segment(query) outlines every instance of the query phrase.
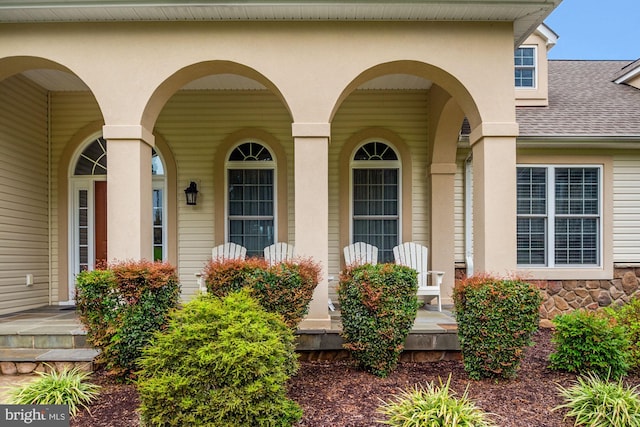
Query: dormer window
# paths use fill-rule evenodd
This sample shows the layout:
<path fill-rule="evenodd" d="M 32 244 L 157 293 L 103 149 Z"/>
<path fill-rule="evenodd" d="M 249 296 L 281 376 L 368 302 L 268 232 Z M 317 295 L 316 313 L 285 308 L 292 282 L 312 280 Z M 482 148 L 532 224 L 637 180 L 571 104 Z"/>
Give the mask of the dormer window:
<path fill-rule="evenodd" d="M 516 49 L 514 58 L 515 72 L 515 88 L 536 88 L 536 46 L 526 47 L 527 46 Z"/>

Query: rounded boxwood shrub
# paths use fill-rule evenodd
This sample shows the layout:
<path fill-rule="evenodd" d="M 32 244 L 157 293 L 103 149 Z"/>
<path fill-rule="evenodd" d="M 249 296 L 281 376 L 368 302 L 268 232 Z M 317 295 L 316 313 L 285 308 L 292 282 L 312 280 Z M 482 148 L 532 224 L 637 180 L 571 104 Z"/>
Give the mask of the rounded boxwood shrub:
<path fill-rule="evenodd" d="M 111 373 L 122 378 L 130 378 L 138 368 L 136 362 L 155 331 L 161 330 L 167 325 L 169 311 L 178 305 L 180 293 L 180 288 L 175 268 L 169 264 L 142 260 L 111 264 L 103 269 L 80 273 L 76 280 L 77 285 L 76 304 L 80 319 L 87 329 L 87 341 L 102 350 L 99 359 Z"/>
<path fill-rule="evenodd" d="M 458 282 L 454 289 L 455 314 L 458 327 L 458 334 L 465 368 L 471 379 L 492 378 L 514 378 L 524 355 L 524 348 L 532 344 L 531 336 L 539 327 L 539 310 L 542 298 L 536 287 L 519 279 L 511 278 L 502 279 L 484 275 L 477 275 Z"/>
<path fill-rule="evenodd" d="M 552 336 L 552 342 L 555 346 L 555 351 L 549 355 L 551 369 L 568 371 L 574 373 L 586 373 L 591 372 L 601 377 L 606 377 L 610 376 L 616 378 L 626 374 L 629 368 L 629 351 L 630 345 L 624 328 L 603 313 L 581 309 L 565 314 L 556 316 L 553 320 L 555 330 Z"/>
<path fill-rule="evenodd" d="M 144 350 L 138 380 L 142 420 L 149 426 L 290 426 L 301 418 L 302 412 L 298 405 L 286 397 L 285 383 L 297 370 L 298 366 L 293 333 L 276 314 L 267 312 L 245 290 L 232 293 L 222 299 L 209 295 L 201 295 L 173 313 L 168 328 L 165 332 L 155 334 L 152 344 Z"/>
<path fill-rule="evenodd" d="M 418 306 L 417 297 L 417 272 L 409 267 L 392 264 L 365 264 L 346 269 L 341 276 L 338 290 L 341 313 L 343 346 L 348 350 L 361 368 L 377 376 L 386 377 L 395 367 L 407 336 L 415 321 Z"/>

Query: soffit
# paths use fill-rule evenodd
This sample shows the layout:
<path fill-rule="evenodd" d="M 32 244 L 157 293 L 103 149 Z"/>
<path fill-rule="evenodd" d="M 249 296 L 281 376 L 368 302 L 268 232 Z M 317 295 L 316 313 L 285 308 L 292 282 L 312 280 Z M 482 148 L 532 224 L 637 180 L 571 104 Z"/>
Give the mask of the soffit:
<path fill-rule="evenodd" d="M 62 71 L 50 69 L 33 69 L 22 72 L 23 75 L 48 91 L 55 92 L 78 92 L 89 91 L 89 87 L 75 75 Z M 216 74 L 203 77 L 193 81 L 184 86 L 181 90 L 267 90 L 264 86 L 255 80 L 234 74 Z M 433 85 L 431 81 L 416 76 L 403 74 L 389 74 L 371 80 L 360 86 L 358 90 L 427 90 Z"/>
<path fill-rule="evenodd" d="M 345 1 L 331 0 L 295 1 L 290 0 L 198 1 L 140 0 L 135 2 L 118 0 L 107 1 L 87 0 L 48 1 L 44 0 L 0 0 L 0 22 L 94 22 L 117 21 L 301 21 L 309 20 L 318 21 L 491 21 L 514 22 L 514 46 L 518 46 L 553 10 L 563 0 L 402 0 L 398 2 L 354 0 Z"/>

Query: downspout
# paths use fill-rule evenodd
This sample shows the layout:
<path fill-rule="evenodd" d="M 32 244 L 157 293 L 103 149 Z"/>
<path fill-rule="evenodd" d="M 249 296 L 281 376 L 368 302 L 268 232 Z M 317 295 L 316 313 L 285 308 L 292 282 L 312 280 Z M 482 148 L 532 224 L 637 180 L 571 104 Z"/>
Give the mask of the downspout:
<path fill-rule="evenodd" d="M 47 193 L 48 205 L 48 305 L 53 305 L 52 290 L 52 271 L 53 273 L 52 258 L 53 251 L 52 248 L 53 235 L 52 226 L 52 158 L 51 135 L 51 93 L 49 90 L 47 93 L 47 181 L 48 179 L 47 187 L 48 195 Z"/>
<path fill-rule="evenodd" d="M 474 272 L 473 263 L 473 196 L 472 162 L 473 158 L 471 151 L 465 160 L 465 196 L 464 203 L 465 233 L 465 259 L 467 276 L 471 276 Z"/>

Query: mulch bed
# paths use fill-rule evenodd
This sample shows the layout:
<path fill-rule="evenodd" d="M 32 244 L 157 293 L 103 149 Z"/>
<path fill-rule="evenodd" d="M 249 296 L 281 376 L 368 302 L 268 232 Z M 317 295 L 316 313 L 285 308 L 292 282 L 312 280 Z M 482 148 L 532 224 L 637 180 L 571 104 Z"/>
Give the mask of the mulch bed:
<path fill-rule="evenodd" d="M 380 426 L 376 421 L 380 416 L 375 412 L 382 399 L 387 400 L 401 389 L 405 389 L 420 383 L 446 381 L 451 374 L 451 388 L 461 395 L 468 386 L 468 396 L 482 409 L 493 414 L 493 421 L 500 427 L 566 427 L 574 425 L 570 420 L 563 420 L 563 412 L 551 410 L 562 402 L 557 392 L 557 385 L 570 386 L 575 379 L 574 375 L 549 370 L 547 359 L 553 348 L 550 342 L 551 331 L 544 329 L 534 335 L 535 346 L 528 349 L 517 379 L 509 381 L 484 380 L 475 382 L 469 379 L 460 361 L 448 361 L 417 363 L 400 363 L 395 371 L 387 378 L 381 379 L 356 369 L 352 361 L 330 362 L 303 362 L 298 373 L 289 383 L 289 396 L 302 406 L 304 414 L 299 427 L 343 426 L 356 427 Z M 132 427 L 139 426 L 137 410 L 139 403 L 137 392 L 133 385 L 114 384 L 103 373 L 97 373 L 94 380 L 104 387 L 101 396 L 91 407 L 91 412 L 84 411 L 71 421 L 71 427 Z M 631 385 L 640 384 L 640 376 L 634 374 L 625 379 Z"/>

